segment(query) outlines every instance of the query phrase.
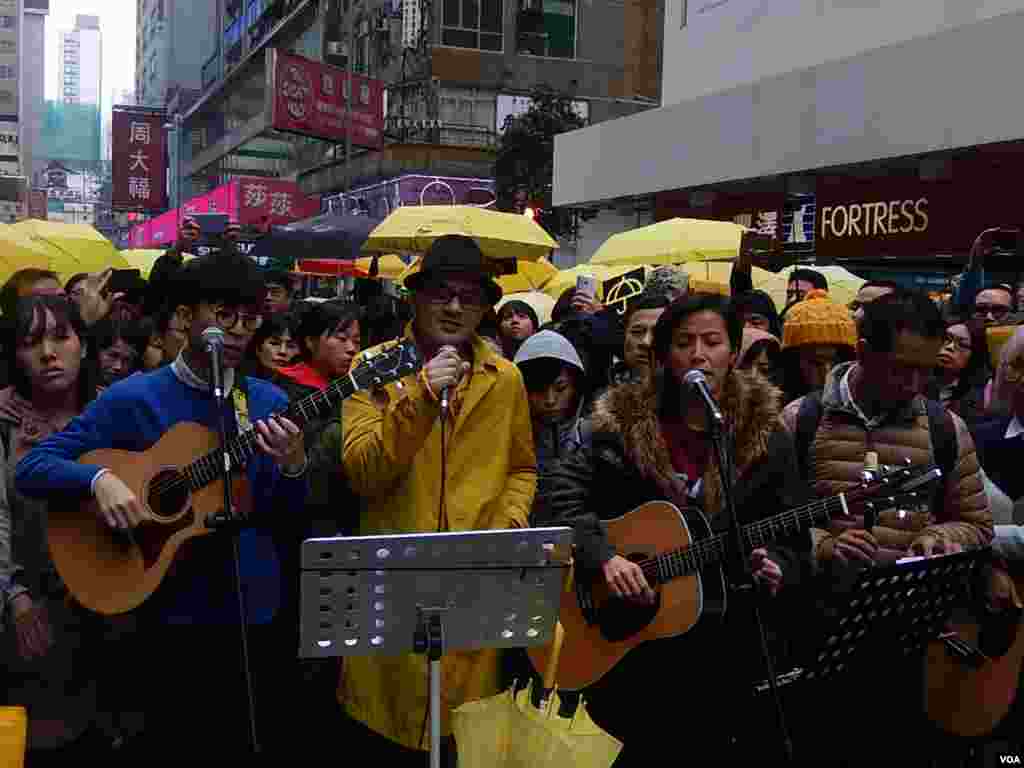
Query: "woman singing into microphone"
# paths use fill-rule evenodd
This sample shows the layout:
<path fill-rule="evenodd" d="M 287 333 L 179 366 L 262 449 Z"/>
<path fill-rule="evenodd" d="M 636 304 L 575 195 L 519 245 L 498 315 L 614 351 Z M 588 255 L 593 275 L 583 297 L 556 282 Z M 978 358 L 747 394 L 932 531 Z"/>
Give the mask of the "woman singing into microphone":
<path fill-rule="evenodd" d="M 760 376 L 734 369 L 743 331 L 733 307 L 721 296 L 696 295 L 673 302 L 660 317 L 654 332 L 651 370 L 659 371 L 650 381 L 623 384 L 607 391 L 594 405 L 592 449 L 550 467 L 540 476 L 533 525 L 573 524 L 577 531 L 577 578 L 604 581 L 613 595 L 643 604 L 656 598 L 641 569 L 613 548 L 598 521 L 620 517 L 648 501 L 668 501 L 683 510 L 695 537 L 700 513 L 714 531 L 728 530 L 719 471 L 708 429 L 708 411 L 701 397 L 683 382 L 690 371 L 700 371 L 723 415 L 725 431 L 732 436 L 736 466 L 735 503 L 741 524 L 782 512 L 804 501 L 792 443 L 779 424 L 780 392 Z M 723 579 L 704 573 L 702 619 L 685 635 L 653 641 L 636 648 L 585 694 L 593 718 L 625 743 L 615 767 L 654 764 L 694 735 L 694 748 L 726 759 L 727 749 L 735 752 L 734 737 L 749 735 L 750 723 L 737 705 L 750 700 L 751 682 L 764 677 L 757 629 L 730 594 L 728 614 L 722 615 Z M 780 540 L 747 554 L 754 577 L 770 595 L 798 578 L 811 545 L 807 533 Z M 745 756 L 773 756 L 773 718 L 763 718 L 770 733 L 753 737 Z"/>

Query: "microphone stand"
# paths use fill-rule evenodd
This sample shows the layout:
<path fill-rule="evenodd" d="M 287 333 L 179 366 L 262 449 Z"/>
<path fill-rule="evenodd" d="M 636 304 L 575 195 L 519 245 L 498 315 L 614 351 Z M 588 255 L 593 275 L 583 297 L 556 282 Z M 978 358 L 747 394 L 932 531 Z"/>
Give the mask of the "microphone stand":
<path fill-rule="evenodd" d="M 222 476 L 224 509 L 207 522 L 208 527 L 220 529 L 235 527 L 231 532 L 234 578 L 239 611 L 240 646 L 247 698 L 250 744 L 256 755 L 263 753 L 257 735 L 254 691 L 249 651 L 247 612 L 241 574 L 240 540 L 238 526 L 242 518 L 234 513 L 232 492 L 231 471 L 233 460 L 229 448 L 225 407 L 227 399 L 223 379 L 222 348 L 217 344 L 206 344 L 211 358 L 211 387 L 217 415 L 221 459 L 220 470 Z"/>
<path fill-rule="evenodd" d="M 734 490 L 735 468 L 729 444 L 729 436 L 723 423 L 714 417 L 710 406 L 706 405 L 707 417 L 719 467 L 723 493 L 724 510 L 728 518 L 733 545 L 730 549 L 732 553 L 726 560 L 730 590 L 737 597 L 744 593 L 750 597 L 750 607 L 759 636 L 760 648 L 775 709 L 785 762 L 792 765 L 794 757 L 793 746 L 786 724 L 784 711 L 775 674 L 774 665 L 760 608 L 760 594 L 750 569 L 746 542 L 736 513 Z"/>

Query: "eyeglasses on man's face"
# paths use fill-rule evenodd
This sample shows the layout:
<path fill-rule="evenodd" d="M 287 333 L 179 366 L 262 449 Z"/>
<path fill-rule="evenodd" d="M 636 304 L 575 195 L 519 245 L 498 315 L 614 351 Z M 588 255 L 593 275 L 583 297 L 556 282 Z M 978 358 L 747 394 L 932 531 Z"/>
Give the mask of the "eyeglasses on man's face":
<path fill-rule="evenodd" d="M 1004 318 L 1010 313 L 1011 309 L 1008 305 L 983 304 L 976 304 L 973 311 L 974 317 L 978 319 L 984 319 L 990 315 L 994 319 L 999 320 Z"/>
<path fill-rule="evenodd" d="M 969 341 L 948 333 L 944 338 L 943 347 L 952 346 L 955 351 L 971 351 L 972 347 Z"/>
<path fill-rule="evenodd" d="M 474 287 L 462 287 L 458 288 L 446 283 L 429 285 L 424 288 L 424 293 L 431 304 L 442 306 L 448 306 L 456 297 L 461 306 L 469 308 L 479 308 L 485 304 L 485 298 L 482 288 Z"/>
<path fill-rule="evenodd" d="M 214 313 L 217 324 L 224 330 L 233 330 L 240 320 L 245 330 L 250 331 L 254 331 L 260 328 L 263 322 L 263 318 L 262 314 L 256 313 L 242 312 L 237 308 L 229 307 L 214 308 Z"/>

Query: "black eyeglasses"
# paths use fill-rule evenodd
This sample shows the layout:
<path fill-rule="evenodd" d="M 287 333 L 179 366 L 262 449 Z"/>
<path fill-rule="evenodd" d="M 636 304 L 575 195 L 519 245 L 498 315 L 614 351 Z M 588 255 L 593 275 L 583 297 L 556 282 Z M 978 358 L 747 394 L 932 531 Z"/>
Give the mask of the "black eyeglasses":
<path fill-rule="evenodd" d="M 1012 309 L 1008 306 L 1002 305 L 980 304 L 976 304 L 973 311 L 976 318 L 982 319 L 989 315 L 995 319 L 999 319 L 1003 318 L 1009 314 Z"/>
<path fill-rule="evenodd" d="M 484 305 L 485 298 L 481 289 L 456 290 L 445 284 L 426 287 L 424 291 L 430 303 L 442 306 L 448 306 L 454 298 L 458 298 L 460 305 L 470 308 L 478 308 Z"/>
<path fill-rule="evenodd" d="M 969 342 L 963 340 L 958 337 L 951 335 L 947 335 L 944 340 L 943 346 L 951 346 L 958 351 L 971 351 L 972 347 Z"/>
<path fill-rule="evenodd" d="M 230 330 L 234 328 L 240 320 L 247 331 L 254 331 L 260 328 L 263 322 L 263 316 L 260 314 L 244 313 L 232 308 L 222 307 L 215 310 L 215 316 L 217 324 L 224 330 Z"/>

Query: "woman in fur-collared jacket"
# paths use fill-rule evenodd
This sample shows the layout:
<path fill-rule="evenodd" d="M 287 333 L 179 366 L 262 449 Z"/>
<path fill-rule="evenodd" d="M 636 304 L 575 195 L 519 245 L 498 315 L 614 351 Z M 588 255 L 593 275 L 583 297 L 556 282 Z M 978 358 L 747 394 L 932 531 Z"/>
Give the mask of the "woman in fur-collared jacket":
<path fill-rule="evenodd" d="M 741 524 L 780 514 L 804 501 L 792 442 L 779 423 L 781 393 L 760 375 L 734 370 L 742 335 L 739 319 L 726 299 L 715 296 L 696 296 L 673 303 L 663 314 L 656 327 L 652 355 L 664 371 L 650 382 L 615 386 L 600 397 L 594 407 L 592 447 L 550 467 L 540 476 L 533 524 L 570 524 L 576 528 L 577 579 L 604 581 L 613 594 L 638 602 L 654 598 L 640 568 L 613 549 L 599 521 L 619 517 L 648 501 L 665 500 L 683 510 L 695 538 L 705 519 L 713 530 L 728 530 L 720 478 L 701 400 L 688 395 L 682 383 L 688 370 L 702 371 L 725 416 L 736 464 L 735 503 Z M 723 757 L 731 737 L 750 733 L 750 722 L 737 705 L 750 699 L 751 681 L 764 678 L 757 632 L 740 615 L 749 616 L 725 590 L 721 578 L 707 572 L 703 581 L 703 615 L 685 635 L 646 643 L 630 652 L 611 672 L 584 693 L 592 717 L 626 745 L 615 766 L 651 765 L 692 737 L 695 750 Z M 811 546 L 808 532 L 788 534 L 748 554 L 751 570 L 771 595 L 800 577 Z M 770 708 L 760 719 L 772 723 Z M 722 615 L 722 596 L 731 608 Z"/>

